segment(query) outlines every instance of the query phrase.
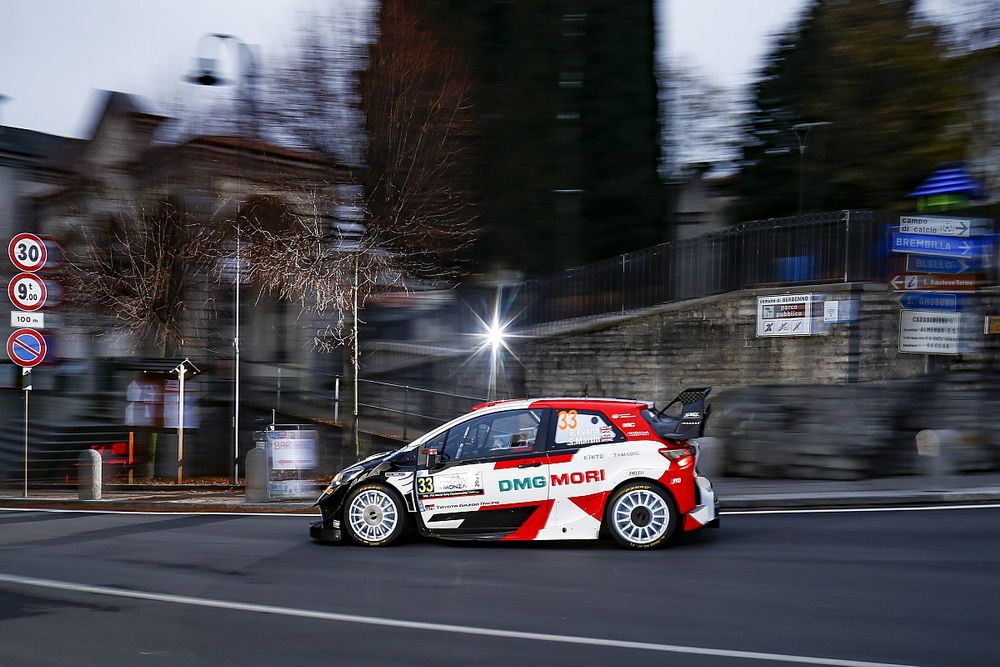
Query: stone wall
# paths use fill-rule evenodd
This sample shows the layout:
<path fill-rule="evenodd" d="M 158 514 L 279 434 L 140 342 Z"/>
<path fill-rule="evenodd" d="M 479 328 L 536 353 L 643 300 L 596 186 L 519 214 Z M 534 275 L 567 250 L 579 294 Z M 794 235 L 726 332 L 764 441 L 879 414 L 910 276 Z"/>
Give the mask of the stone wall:
<path fill-rule="evenodd" d="M 656 308 L 642 314 L 539 332 L 518 344 L 527 396 L 576 395 L 632 397 L 666 403 L 684 386 L 713 386 L 713 416 L 707 432 L 726 442 L 726 472 L 734 475 L 842 479 L 914 472 L 916 465 L 913 438 L 920 429 L 953 428 L 963 432 L 965 446 L 955 468 L 968 471 L 1000 467 L 1000 440 L 993 433 L 992 417 L 1000 412 L 997 337 L 975 337 L 982 346 L 978 353 L 953 357 L 898 353 L 899 296 L 879 284 L 814 286 L 799 293 L 824 294 L 828 299 L 861 301 L 857 323 L 831 325 L 827 334 L 804 337 L 758 338 L 756 334 L 756 297 L 792 293 L 796 290 L 754 290 Z M 979 294 L 980 307 L 971 317 L 998 312 L 996 293 Z"/>
<path fill-rule="evenodd" d="M 517 340 L 517 353 L 522 362 L 526 395 L 558 395 L 625 396 L 664 401 L 685 386 L 711 385 L 717 393 L 747 385 L 802 384 L 833 384 L 886 381 L 922 376 L 927 370 L 927 356 L 898 353 L 899 297 L 879 284 L 859 285 L 829 285 L 799 290 L 752 290 L 665 306 L 640 314 L 533 332 L 532 337 Z M 822 294 L 833 300 L 860 299 L 859 321 L 855 324 L 834 324 L 826 335 L 764 338 L 756 337 L 756 300 L 758 296 L 795 293 Z M 935 367 L 976 369 L 997 364 L 997 343 L 987 337 L 982 353 L 954 358 L 936 357 Z M 995 295 L 982 296 L 985 308 L 998 303 Z"/>

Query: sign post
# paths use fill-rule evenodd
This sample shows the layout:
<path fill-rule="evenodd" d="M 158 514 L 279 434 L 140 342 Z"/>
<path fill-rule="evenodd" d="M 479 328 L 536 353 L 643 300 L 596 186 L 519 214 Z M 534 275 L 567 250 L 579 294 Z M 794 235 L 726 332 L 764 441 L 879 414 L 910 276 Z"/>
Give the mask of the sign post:
<path fill-rule="evenodd" d="M 31 368 L 22 368 L 22 379 L 24 395 L 24 458 L 23 497 L 28 498 L 28 422 L 29 394 L 32 388 L 31 381 Z"/>
<path fill-rule="evenodd" d="M 20 273 L 12 278 L 8 286 L 9 299 L 20 312 L 11 312 L 11 327 L 43 327 L 42 313 L 32 314 L 45 304 L 47 293 L 45 282 L 34 274 L 45 266 L 48 256 L 46 245 L 40 237 L 29 233 L 18 233 L 8 243 L 8 258 Z M 40 333 L 31 328 L 17 328 L 7 339 L 6 349 L 9 358 L 16 364 L 22 367 L 22 388 L 24 392 L 24 467 L 23 496 L 28 498 L 28 448 L 29 394 L 32 389 L 31 378 L 31 369 L 45 359 L 47 348 L 46 342 Z"/>

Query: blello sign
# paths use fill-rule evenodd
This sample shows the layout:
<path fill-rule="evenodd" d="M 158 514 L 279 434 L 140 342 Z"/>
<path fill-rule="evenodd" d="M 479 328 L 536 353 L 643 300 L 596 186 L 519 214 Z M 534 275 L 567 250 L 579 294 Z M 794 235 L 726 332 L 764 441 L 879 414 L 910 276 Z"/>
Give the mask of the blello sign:
<path fill-rule="evenodd" d="M 982 258 L 955 258 L 920 255 L 907 255 L 906 272 L 921 273 L 930 273 L 954 275 L 968 273 L 977 273 L 984 269 L 986 264 Z"/>

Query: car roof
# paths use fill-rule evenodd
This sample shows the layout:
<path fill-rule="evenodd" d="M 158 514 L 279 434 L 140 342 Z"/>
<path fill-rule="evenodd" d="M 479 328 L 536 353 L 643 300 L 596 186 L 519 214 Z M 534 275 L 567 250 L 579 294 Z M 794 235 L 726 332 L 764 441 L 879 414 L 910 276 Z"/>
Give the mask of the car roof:
<path fill-rule="evenodd" d="M 595 397 L 546 397 L 544 398 L 516 399 L 493 401 L 474 406 L 471 410 L 476 411 L 487 409 L 507 409 L 530 408 L 561 408 L 566 407 L 578 409 L 598 409 L 612 407 L 635 407 L 639 409 L 648 408 L 652 406 L 651 402 L 634 399 Z"/>

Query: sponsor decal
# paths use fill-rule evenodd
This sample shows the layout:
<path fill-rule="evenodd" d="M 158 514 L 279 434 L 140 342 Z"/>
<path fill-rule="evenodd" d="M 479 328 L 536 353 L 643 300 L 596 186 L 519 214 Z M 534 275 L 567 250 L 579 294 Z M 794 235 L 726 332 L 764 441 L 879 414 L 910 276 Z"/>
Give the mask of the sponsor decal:
<path fill-rule="evenodd" d="M 647 437 L 651 435 L 649 431 L 630 431 L 625 434 L 630 437 Z"/>
<path fill-rule="evenodd" d="M 558 412 L 557 434 L 555 440 L 556 444 L 571 446 L 592 444 L 609 442 L 615 439 L 614 428 L 601 417 L 595 414 L 579 413 L 575 410 Z"/>
<path fill-rule="evenodd" d="M 637 425 L 636 424 L 635 422 L 625 422 L 621 424 L 622 428 L 633 428 Z"/>
<path fill-rule="evenodd" d="M 517 491 L 522 490 L 545 488 L 549 484 L 556 486 L 573 485 L 600 482 L 606 480 L 606 473 L 604 469 L 551 474 L 548 480 L 542 475 L 504 480 L 499 480 L 498 485 L 501 492 Z"/>
<path fill-rule="evenodd" d="M 525 490 L 533 488 L 544 488 L 547 484 L 544 476 L 535 476 L 533 477 L 517 478 L 510 480 L 499 480 L 499 490 L 502 492 Z"/>
<path fill-rule="evenodd" d="M 422 498 L 438 498 L 473 495 L 484 495 L 482 472 L 475 472 L 446 473 L 417 478 L 417 493 Z"/>
<path fill-rule="evenodd" d="M 637 415 L 630 413 L 619 413 L 612 415 L 612 419 L 616 420 L 623 419 L 635 419 Z"/>
<path fill-rule="evenodd" d="M 682 479 L 680 477 L 676 477 L 671 479 L 670 484 L 677 484 L 681 483 Z"/>
<path fill-rule="evenodd" d="M 641 453 L 639 451 L 631 450 L 632 451 L 615 452 L 613 453 L 614 457 L 619 458 L 626 457 L 637 456 Z"/>
<path fill-rule="evenodd" d="M 386 479 L 399 479 L 407 477 L 413 474 L 410 472 L 401 472 L 395 471 L 397 472 L 386 472 L 385 475 Z"/>
<path fill-rule="evenodd" d="M 597 453 L 593 454 L 587 454 L 581 457 L 581 460 L 595 460 L 604 459 L 606 456 L 602 453 Z"/>

